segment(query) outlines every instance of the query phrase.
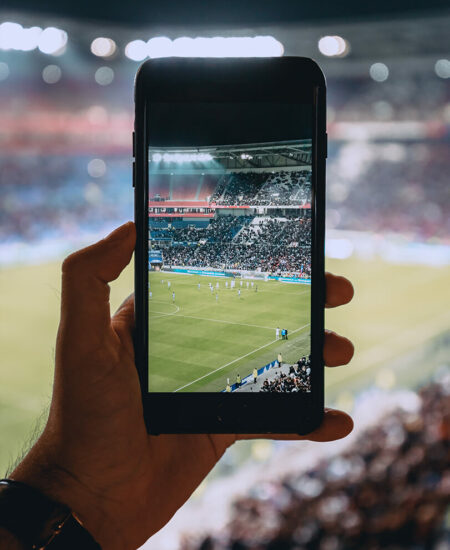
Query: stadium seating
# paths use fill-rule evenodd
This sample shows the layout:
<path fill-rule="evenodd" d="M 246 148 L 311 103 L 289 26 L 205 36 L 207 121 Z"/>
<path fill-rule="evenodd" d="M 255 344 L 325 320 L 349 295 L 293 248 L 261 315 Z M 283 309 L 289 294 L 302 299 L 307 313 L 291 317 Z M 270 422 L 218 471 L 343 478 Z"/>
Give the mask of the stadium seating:
<path fill-rule="evenodd" d="M 350 447 L 322 460 L 317 466 L 305 468 L 297 451 L 298 471 L 283 475 L 283 461 L 277 458 L 278 468 L 270 468 L 270 472 L 282 472 L 279 476 L 268 475 L 243 494 L 238 476 L 228 478 L 227 483 L 236 485 L 236 495 L 226 527 L 219 532 L 204 531 L 195 538 L 185 536 L 180 550 L 223 550 L 227 549 L 252 550 L 259 548 L 274 550 L 300 549 L 309 550 L 324 549 L 343 550 L 444 549 L 448 547 L 448 529 L 444 518 L 448 507 L 448 419 L 450 414 L 447 384 L 432 384 L 421 390 L 418 397 L 410 394 L 408 407 L 397 407 L 370 429 L 363 431 Z M 383 400 L 379 397 L 378 407 L 383 407 Z"/>

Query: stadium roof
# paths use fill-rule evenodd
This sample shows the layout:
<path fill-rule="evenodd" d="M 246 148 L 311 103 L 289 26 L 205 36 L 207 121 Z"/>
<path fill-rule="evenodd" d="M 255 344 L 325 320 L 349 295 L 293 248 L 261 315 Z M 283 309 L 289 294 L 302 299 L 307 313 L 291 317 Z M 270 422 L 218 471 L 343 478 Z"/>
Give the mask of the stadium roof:
<path fill-rule="evenodd" d="M 304 166 L 308 168 L 311 164 L 311 140 L 300 140 L 271 143 L 261 143 L 194 148 L 176 148 L 152 149 L 154 165 L 151 171 L 161 173 L 170 173 L 174 165 L 178 165 L 191 173 L 207 171 L 211 172 L 210 167 L 206 168 L 211 162 L 216 162 L 216 169 L 223 168 L 229 170 L 265 170 L 274 168 L 293 169 Z M 208 154 L 208 159 L 202 158 L 204 154 Z"/>
<path fill-rule="evenodd" d="M 96 2 L 41 0 L 37 5 L 35 0 L 2 0 L 2 8 L 17 11 L 25 11 L 56 15 L 81 20 L 101 21 L 122 25 L 134 25 L 141 26 L 175 25 L 182 26 L 191 25 L 244 27 L 250 25 L 264 25 L 302 23 L 313 21 L 337 20 L 346 21 L 363 18 L 394 17 L 419 15 L 432 12 L 438 14 L 448 9 L 448 3 L 444 0 L 399 0 L 379 0 L 375 2 L 363 2 L 355 0 L 323 0 L 319 2 L 302 2 L 295 0 L 264 1 L 258 0 L 235 1 L 211 0 L 205 2 L 201 0 L 135 0 L 131 4 L 101 0 Z"/>

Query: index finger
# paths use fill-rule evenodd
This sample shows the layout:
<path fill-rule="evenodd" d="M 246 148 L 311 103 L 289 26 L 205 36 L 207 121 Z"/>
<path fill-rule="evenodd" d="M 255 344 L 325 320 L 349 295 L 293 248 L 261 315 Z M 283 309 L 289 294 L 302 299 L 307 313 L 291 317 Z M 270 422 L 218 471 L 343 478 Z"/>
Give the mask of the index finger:
<path fill-rule="evenodd" d="M 354 293 L 353 285 L 349 280 L 344 277 L 335 275 L 328 272 L 326 274 L 326 302 L 325 306 L 328 308 L 333 308 L 348 303 L 352 300 Z"/>

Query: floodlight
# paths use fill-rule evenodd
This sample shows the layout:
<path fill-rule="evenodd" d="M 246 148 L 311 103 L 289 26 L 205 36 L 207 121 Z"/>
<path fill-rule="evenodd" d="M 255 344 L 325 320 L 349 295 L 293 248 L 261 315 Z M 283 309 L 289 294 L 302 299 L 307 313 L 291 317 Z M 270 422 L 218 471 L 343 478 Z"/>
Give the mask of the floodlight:
<path fill-rule="evenodd" d="M 115 52 L 117 47 L 115 42 L 112 39 L 104 37 L 98 37 L 92 41 L 91 46 L 91 52 L 95 55 L 99 57 L 108 57 L 112 56 Z"/>
<path fill-rule="evenodd" d="M 151 58 L 155 58 L 168 57 L 172 55 L 173 47 L 172 40 L 166 37 L 162 36 L 151 38 L 147 43 L 147 55 Z"/>
<path fill-rule="evenodd" d="M 349 43 L 343 38 L 337 35 L 330 36 L 328 35 L 321 38 L 318 42 L 318 47 L 320 52 L 324 55 L 330 57 L 342 57 L 348 54 L 349 50 Z"/>
<path fill-rule="evenodd" d="M 48 27 L 42 31 L 39 37 L 39 41 L 38 46 L 40 51 L 43 53 L 55 55 L 59 55 L 64 52 L 65 47 L 67 43 L 68 38 L 66 32 L 60 29 L 53 27 Z"/>
<path fill-rule="evenodd" d="M 130 59 L 134 61 L 141 61 L 145 59 L 148 54 L 147 47 L 147 43 L 142 40 L 133 40 L 126 45 L 125 50 L 125 55 Z"/>
<path fill-rule="evenodd" d="M 19 49 L 22 35 L 24 29 L 21 25 L 16 23 L 10 22 L 5 22 L 0 25 L 0 49 L 5 50 L 15 49 Z"/>

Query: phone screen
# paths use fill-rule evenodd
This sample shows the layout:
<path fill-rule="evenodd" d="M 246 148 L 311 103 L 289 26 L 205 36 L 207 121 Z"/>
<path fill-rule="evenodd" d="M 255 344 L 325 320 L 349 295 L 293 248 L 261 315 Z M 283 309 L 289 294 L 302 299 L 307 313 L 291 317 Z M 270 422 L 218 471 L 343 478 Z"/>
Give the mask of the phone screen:
<path fill-rule="evenodd" d="M 284 393 L 311 392 L 311 257 L 314 215 L 312 126 L 313 122 L 313 103 L 264 103 L 150 104 L 148 164 L 148 326 L 149 335 L 148 392 Z M 170 111 L 170 121 L 164 116 Z"/>

